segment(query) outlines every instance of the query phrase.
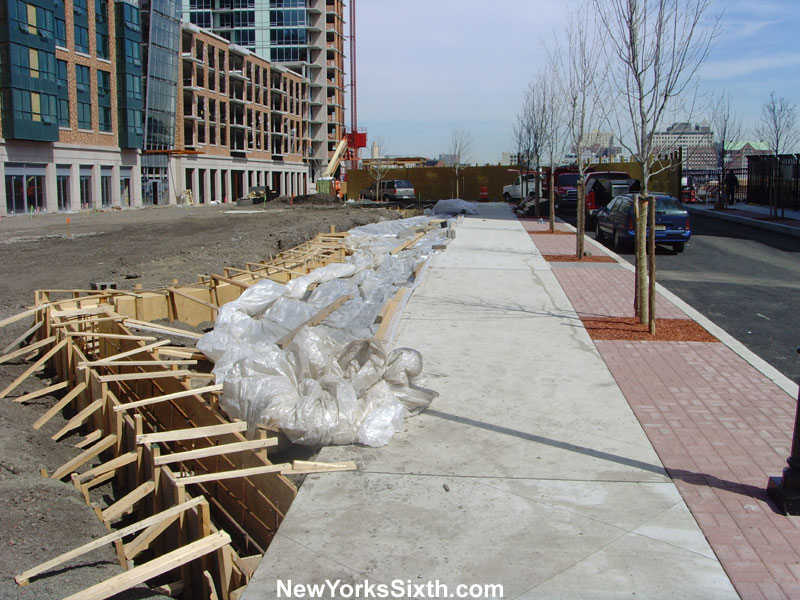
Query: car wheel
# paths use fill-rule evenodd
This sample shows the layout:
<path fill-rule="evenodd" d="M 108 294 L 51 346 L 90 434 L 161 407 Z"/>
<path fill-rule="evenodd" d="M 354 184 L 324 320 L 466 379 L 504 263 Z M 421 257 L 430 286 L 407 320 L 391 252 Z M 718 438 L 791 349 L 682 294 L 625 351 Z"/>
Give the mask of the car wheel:
<path fill-rule="evenodd" d="M 598 220 L 595 224 L 595 240 L 602 243 L 604 239 L 604 236 L 602 231 L 600 227 L 599 221 Z"/>
<path fill-rule="evenodd" d="M 506 191 L 503 195 L 505 202 L 509 202 L 511 201 L 511 197 L 509 193 L 507 192 Z"/>
<path fill-rule="evenodd" d="M 678 253 L 682 253 L 684 250 L 685 246 L 685 242 L 681 242 L 677 243 L 673 243 L 672 246 L 673 249 L 676 254 Z"/>
<path fill-rule="evenodd" d="M 382 199 L 386 202 L 390 199 L 388 195 L 385 194 Z"/>

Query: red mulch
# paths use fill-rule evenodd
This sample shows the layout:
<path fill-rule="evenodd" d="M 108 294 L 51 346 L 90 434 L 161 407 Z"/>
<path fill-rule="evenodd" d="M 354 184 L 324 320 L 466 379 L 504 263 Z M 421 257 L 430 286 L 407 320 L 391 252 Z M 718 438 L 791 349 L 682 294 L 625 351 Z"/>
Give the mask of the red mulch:
<path fill-rule="evenodd" d="M 557 230 L 553 232 L 542 230 L 544 231 L 529 231 L 528 233 L 532 235 L 575 235 L 575 232 L 569 231 Z"/>
<path fill-rule="evenodd" d="M 578 257 L 574 254 L 546 254 L 542 256 L 549 262 L 574 262 L 597 263 L 614 263 L 618 261 L 607 255 L 592 255 L 584 256 L 582 260 L 578 260 Z"/>
<path fill-rule="evenodd" d="M 581 319 L 591 338 L 595 340 L 624 340 L 647 341 L 674 341 L 715 342 L 719 341 L 693 320 L 683 319 L 656 319 L 656 334 L 651 336 L 647 324 L 640 324 L 637 317 L 582 317 Z"/>

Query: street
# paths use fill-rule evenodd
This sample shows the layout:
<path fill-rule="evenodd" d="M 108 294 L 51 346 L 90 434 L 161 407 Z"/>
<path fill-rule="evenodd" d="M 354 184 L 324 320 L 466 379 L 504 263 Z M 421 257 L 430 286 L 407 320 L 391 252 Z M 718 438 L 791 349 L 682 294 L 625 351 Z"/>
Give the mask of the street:
<path fill-rule="evenodd" d="M 800 289 L 800 239 L 733 223 L 716 220 L 692 214 L 693 237 L 682 254 L 675 254 L 668 248 L 657 248 L 657 281 L 720 326 L 750 349 L 794 381 L 800 379 L 800 357 L 795 350 L 800 344 L 800 313 L 797 306 Z M 629 248 L 622 253 L 623 257 L 633 264 L 633 251 Z"/>

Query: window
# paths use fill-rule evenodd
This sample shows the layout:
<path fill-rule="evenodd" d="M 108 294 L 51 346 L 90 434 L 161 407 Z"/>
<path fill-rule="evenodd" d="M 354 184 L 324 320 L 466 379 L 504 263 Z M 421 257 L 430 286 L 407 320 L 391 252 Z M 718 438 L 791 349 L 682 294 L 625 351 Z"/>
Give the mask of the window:
<path fill-rule="evenodd" d="M 58 211 L 68 211 L 71 209 L 70 196 L 70 184 L 69 186 L 70 179 L 69 175 L 65 175 L 57 174 L 57 191 Z"/>
<path fill-rule="evenodd" d="M 141 83 L 141 76 L 137 74 L 132 74 L 128 73 L 125 75 L 126 79 L 126 93 L 129 98 L 136 100 L 141 100 L 143 99 Z"/>
<path fill-rule="evenodd" d="M 82 102 L 78 101 L 78 129 L 92 130 L 92 118 L 91 103 L 87 102 Z"/>
<path fill-rule="evenodd" d="M 98 23 L 105 23 L 107 19 L 106 13 L 107 8 L 105 0 L 95 0 L 95 21 Z"/>
<path fill-rule="evenodd" d="M 140 26 L 139 11 L 137 7 L 130 4 L 124 3 L 123 6 L 123 18 L 126 28 L 136 31 L 140 31 Z"/>
<path fill-rule="evenodd" d="M 112 132 L 111 108 L 106 106 L 98 106 L 99 124 L 99 130 L 102 132 Z"/>
<path fill-rule="evenodd" d="M 89 53 L 89 37 L 88 28 L 80 25 L 76 23 L 74 27 L 75 43 L 75 51 L 80 52 L 87 54 Z"/>
<path fill-rule="evenodd" d="M 102 208 L 109 208 L 112 206 L 111 187 L 112 176 L 104 166 L 101 172 L 101 204 Z"/>
<path fill-rule="evenodd" d="M 87 0 L 73 0 L 73 11 L 78 15 L 85 15 L 87 11 Z"/>
<path fill-rule="evenodd" d="M 138 66 L 141 65 L 141 52 L 139 43 L 133 40 L 125 39 L 124 44 L 124 48 L 126 59 L 134 64 Z"/>
<path fill-rule="evenodd" d="M 30 77 L 39 79 L 39 54 L 38 50 L 33 48 L 28 48 L 29 56 L 29 67 Z"/>
<path fill-rule="evenodd" d="M 56 45 L 65 49 L 67 45 L 66 40 L 66 27 L 64 18 L 56 17 L 55 20 L 55 35 Z"/>
<path fill-rule="evenodd" d="M 96 49 L 97 57 L 103 59 L 109 59 L 109 37 L 107 33 L 98 30 L 96 33 Z"/>
<path fill-rule="evenodd" d="M 110 72 L 98 69 L 97 74 L 98 98 L 101 99 L 105 98 L 110 99 L 111 93 L 111 77 Z"/>
<path fill-rule="evenodd" d="M 79 180 L 81 208 L 84 209 L 92 209 L 92 183 L 91 168 L 85 169 L 82 166 Z"/>
<path fill-rule="evenodd" d="M 69 113 L 69 102 L 68 98 L 58 98 L 58 121 L 59 127 L 70 128 Z"/>
<path fill-rule="evenodd" d="M 202 28 L 212 28 L 212 12 L 191 12 L 189 14 L 190 22 Z"/>
<path fill-rule="evenodd" d="M 77 90 L 79 94 L 90 92 L 90 70 L 88 66 L 76 64 L 76 76 Z"/>

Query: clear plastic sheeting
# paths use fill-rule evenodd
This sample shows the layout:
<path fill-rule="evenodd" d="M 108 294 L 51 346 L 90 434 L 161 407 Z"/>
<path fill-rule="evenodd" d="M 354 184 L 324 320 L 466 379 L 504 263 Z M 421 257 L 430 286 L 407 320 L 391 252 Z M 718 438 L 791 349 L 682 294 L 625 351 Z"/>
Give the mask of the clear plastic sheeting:
<path fill-rule="evenodd" d="M 403 426 L 404 419 L 425 409 L 437 394 L 423 386 L 421 354 L 414 349 L 400 348 L 389 352 L 373 337 L 377 331 L 376 319 L 384 304 L 401 286 L 412 287 L 415 268 L 431 254 L 433 245 L 447 234 L 443 229 L 433 229 L 413 246 L 393 256 L 389 252 L 429 224 L 427 216 L 356 227 L 344 241 L 354 250 L 344 263 L 333 263 L 284 284 L 263 280 L 247 289 L 238 299 L 221 307 L 213 330 L 200 339 L 196 346 L 215 362 L 216 381 L 224 386 L 221 404 L 231 417 L 246 420 L 252 433 L 258 423 L 280 428 L 293 442 L 311 446 L 357 443 L 373 446 L 384 446 Z M 352 297 L 315 327 L 303 326 L 308 320 L 342 296 Z M 295 338 L 282 349 L 277 341 L 298 328 Z"/>
<path fill-rule="evenodd" d="M 460 199 L 448 199 L 444 200 L 440 200 L 433 206 L 433 215 L 445 215 L 454 216 L 463 214 L 470 215 L 479 215 L 479 209 L 477 204 Z"/>

